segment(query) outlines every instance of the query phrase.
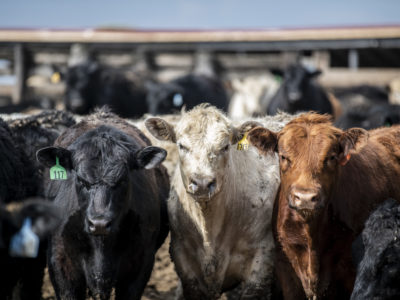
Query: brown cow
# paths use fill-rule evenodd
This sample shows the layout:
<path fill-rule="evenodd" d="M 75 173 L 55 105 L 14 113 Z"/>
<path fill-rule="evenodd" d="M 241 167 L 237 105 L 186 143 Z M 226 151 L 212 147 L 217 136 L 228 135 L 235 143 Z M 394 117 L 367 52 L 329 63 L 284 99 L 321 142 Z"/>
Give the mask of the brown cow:
<path fill-rule="evenodd" d="M 282 287 L 285 299 L 317 298 L 348 299 L 354 284 L 355 269 L 351 261 L 350 248 L 355 235 L 360 233 L 366 219 L 379 202 L 390 197 L 400 199 L 400 186 L 397 179 L 400 178 L 400 127 L 382 128 L 370 131 L 354 128 L 343 131 L 331 125 L 329 116 L 307 113 L 291 121 L 278 134 L 261 127 L 254 128 L 248 135 L 248 140 L 262 152 L 277 151 L 280 158 L 281 187 L 274 206 L 273 220 L 274 232 L 278 248 L 276 267 L 278 278 Z"/>

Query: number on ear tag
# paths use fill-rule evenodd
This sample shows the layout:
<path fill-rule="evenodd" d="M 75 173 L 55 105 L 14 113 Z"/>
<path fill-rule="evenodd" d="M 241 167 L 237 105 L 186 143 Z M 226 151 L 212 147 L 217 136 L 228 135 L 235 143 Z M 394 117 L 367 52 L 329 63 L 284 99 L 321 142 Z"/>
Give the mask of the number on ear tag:
<path fill-rule="evenodd" d="M 56 157 L 56 165 L 51 168 L 50 171 L 50 179 L 53 180 L 67 180 L 67 174 L 66 169 L 59 164 L 59 159 L 60 158 Z"/>
<path fill-rule="evenodd" d="M 237 146 L 237 150 L 241 151 L 245 151 L 248 150 L 249 144 L 248 140 L 247 139 L 247 132 L 246 132 L 241 140 L 238 142 Z"/>

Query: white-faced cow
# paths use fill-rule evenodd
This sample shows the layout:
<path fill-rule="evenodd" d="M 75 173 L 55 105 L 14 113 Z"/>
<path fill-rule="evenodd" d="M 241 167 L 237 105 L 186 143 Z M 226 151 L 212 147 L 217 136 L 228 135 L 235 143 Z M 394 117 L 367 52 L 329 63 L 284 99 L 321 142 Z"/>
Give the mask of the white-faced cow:
<path fill-rule="evenodd" d="M 275 154 L 265 157 L 260 156 L 255 149 L 250 147 L 247 152 L 237 150 L 236 144 L 243 136 L 246 131 L 260 123 L 248 122 L 235 128 L 222 112 L 211 106 L 201 105 L 188 112 L 182 114 L 181 119 L 174 125 L 160 118 L 149 118 L 146 122 L 147 129 L 158 139 L 177 143 L 179 150 L 179 162 L 172 179 L 168 208 L 171 232 L 171 255 L 181 282 L 181 287 L 178 291 L 179 298 L 192 299 L 217 299 L 224 292 L 242 284 L 242 299 L 254 298 L 259 299 L 269 298 L 273 264 L 272 252 L 274 247 L 270 225 L 273 202 L 279 185 L 278 160 Z M 267 126 L 277 129 L 283 127 L 282 122 L 277 122 L 271 117 Z"/>
<path fill-rule="evenodd" d="M 165 150 L 152 146 L 148 140 L 138 129 L 111 113 L 103 110 L 98 112 L 65 131 L 56 141 L 53 147 L 42 148 L 37 154 L 38 160 L 48 167 L 56 165 L 57 157 L 61 166 L 67 170 L 67 180 L 51 180 L 46 194 L 64 211 L 63 223 L 51 237 L 48 254 L 49 273 L 58 299 L 85 299 L 87 287 L 91 296 L 103 299 L 108 299 L 114 287 L 116 299 L 140 299 L 153 267 L 155 253 L 164 240 L 168 232 L 166 204 L 169 188 L 168 176 L 164 167 L 158 166 L 166 156 Z"/>

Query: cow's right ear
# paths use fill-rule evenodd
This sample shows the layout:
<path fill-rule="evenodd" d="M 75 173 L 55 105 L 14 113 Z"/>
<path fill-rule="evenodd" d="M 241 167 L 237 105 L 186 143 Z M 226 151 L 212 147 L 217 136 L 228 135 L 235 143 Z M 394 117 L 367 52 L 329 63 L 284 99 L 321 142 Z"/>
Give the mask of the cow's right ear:
<path fill-rule="evenodd" d="M 165 141 L 170 141 L 175 143 L 176 139 L 175 132 L 172 125 L 171 125 L 166 121 L 160 118 L 149 118 L 145 121 L 145 125 L 148 131 L 155 137 L 160 140 Z"/>
<path fill-rule="evenodd" d="M 51 146 L 53 147 L 46 147 L 41 149 L 36 152 L 36 157 L 38 162 L 49 168 L 54 166 L 55 164 L 56 166 L 56 157 L 60 158 L 59 159 L 59 164 L 63 167 L 68 170 L 72 169 L 72 155 L 71 151 L 61 147 L 55 147 Z"/>
<path fill-rule="evenodd" d="M 249 132 L 247 136 L 247 140 L 260 151 L 260 152 L 265 154 L 269 152 L 276 151 L 277 151 L 277 141 L 278 143 L 277 133 L 275 133 L 263 127 L 256 127 Z"/>

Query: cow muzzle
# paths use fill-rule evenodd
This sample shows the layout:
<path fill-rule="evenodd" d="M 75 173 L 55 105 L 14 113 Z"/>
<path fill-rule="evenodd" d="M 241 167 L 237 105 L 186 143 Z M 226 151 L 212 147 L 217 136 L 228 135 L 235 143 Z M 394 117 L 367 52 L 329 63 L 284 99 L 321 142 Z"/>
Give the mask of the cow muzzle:
<path fill-rule="evenodd" d="M 321 206 L 321 198 L 320 191 L 315 189 L 304 189 L 292 188 L 289 194 L 289 200 L 288 198 L 289 206 L 290 208 L 298 210 L 313 210 Z"/>
<path fill-rule="evenodd" d="M 216 178 L 208 176 L 193 176 L 189 178 L 188 192 L 194 196 L 200 198 L 210 198 L 215 194 L 217 185 Z"/>
<path fill-rule="evenodd" d="M 107 235 L 111 232 L 112 224 L 112 220 L 109 219 L 104 217 L 87 217 L 86 222 L 87 220 L 87 225 L 88 233 L 92 234 L 93 235 Z"/>
<path fill-rule="evenodd" d="M 292 91 L 288 93 L 288 100 L 292 103 L 299 101 L 302 96 L 301 92 L 296 91 Z"/>

